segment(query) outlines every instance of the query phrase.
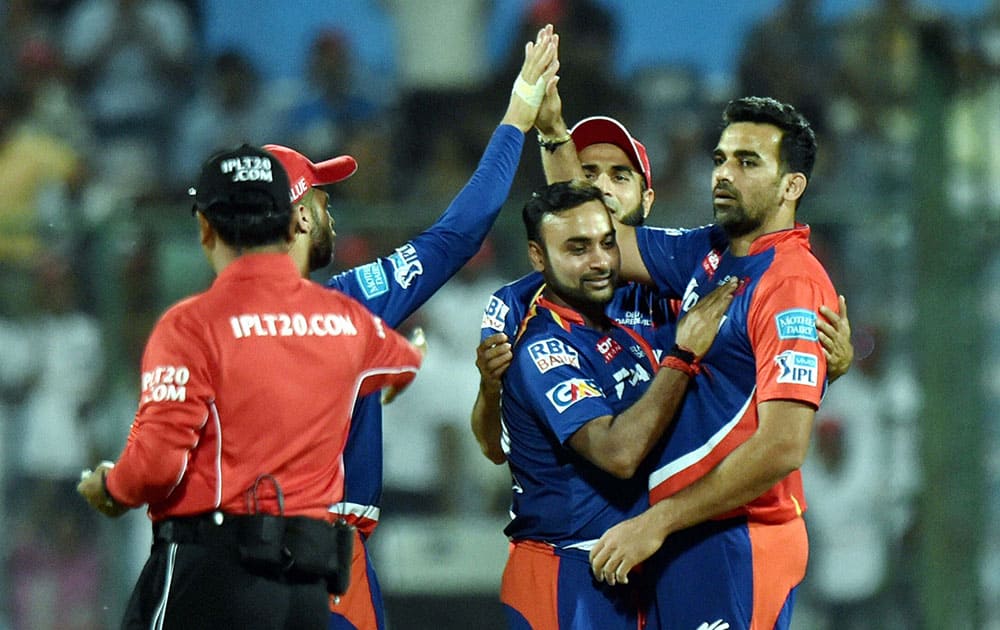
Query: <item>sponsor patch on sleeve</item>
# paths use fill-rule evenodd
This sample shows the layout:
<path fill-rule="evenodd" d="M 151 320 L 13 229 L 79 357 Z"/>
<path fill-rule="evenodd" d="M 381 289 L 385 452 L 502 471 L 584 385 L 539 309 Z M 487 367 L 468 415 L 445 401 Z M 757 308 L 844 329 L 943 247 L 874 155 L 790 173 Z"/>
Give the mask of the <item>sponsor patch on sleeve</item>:
<path fill-rule="evenodd" d="M 388 281 L 382 266 L 377 262 L 366 264 L 355 269 L 355 277 L 366 299 L 372 299 L 388 292 Z"/>
<path fill-rule="evenodd" d="M 527 350 L 538 370 L 543 373 L 560 366 L 567 365 L 579 368 L 579 356 L 576 350 L 555 337 L 535 342 L 529 345 Z"/>
<path fill-rule="evenodd" d="M 581 379 L 575 378 L 561 382 L 547 392 L 546 396 L 557 412 L 561 413 L 577 402 L 586 398 L 605 396 L 597 384 L 592 379 Z"/>
<path fill-rule="evenodd" d="M 818 340 L 816 325 L 816 313 L 806 309 L 790 309 L 777 314 L 775 318 L 778 335 L 780 339 L 802 339 L 812 341 Z"/>
<path fill-rule="evenodd" d="M 780 369 L 777 379 L 777 383 L 786 383 L 812 386 L 816 386 L 818 381 L 818 356 L 813 354 L 797 352 L 792 350 L 786 350 L 773 359 Z"/>
<path fill-rule="evenodd" d="M 403 289 L 407 289 L 416 277 L 423 273 L 423 268 L 415 247 L 408 243 L 398 248 L 388 257 L 394 268 L 393 276 L 396 283 Z"/>
<path fill-rule="evenodd" d="M 497 295 L 492 295 L 488 304 L 484 311 L 481 324 L 481 328 L 494 330 L 498 332 L 505 332 L 505 321 L 509 312 L 509 308 Z"/>

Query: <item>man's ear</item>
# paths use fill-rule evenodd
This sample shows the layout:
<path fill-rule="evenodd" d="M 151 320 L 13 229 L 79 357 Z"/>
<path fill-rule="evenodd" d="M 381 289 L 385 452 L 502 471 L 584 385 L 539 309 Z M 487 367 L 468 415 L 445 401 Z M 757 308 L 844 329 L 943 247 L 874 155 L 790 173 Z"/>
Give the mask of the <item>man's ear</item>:
<path fill-rule="evenodd" d="M 292 231 L 293 235 L 298 233 L 309 234 L 312 227 L 312 214 L 307 206 L 300 202 L 293 204 L 292 217 Z"/>
<path fill-rule="evenodd" d="M 785 175 L 786 181 L 784 191 L 784 197 L 790 201 L 796 202 L 801 198 L 805 191 L 808 183 L 806 176 L 802 173 L 798 172 L 793 172 Z"/>
<path fill-rule="evenodd" d="M 215 231 L 203 213 L 199 211 L 196 214 L 199 225 L 199 236 L 201 245 L 207 250 L 211 250 L 214 247 L 215 241 L 218 237 Z"/>
<path fill-rule="evenodd" d="M 533 240 L 528 242 L 528 249 L 529 259 L 534 270 L 538 272 L 542 272 L 546 269 L 544 251 L 542 245 Z"/>
<path fill-rule="evenodd" d="M 647 188 L 642 192 L 641 203 L 643 210 L 643 219 L 648 218 L 655 198 L 655 191 L 651 188 Z"/>

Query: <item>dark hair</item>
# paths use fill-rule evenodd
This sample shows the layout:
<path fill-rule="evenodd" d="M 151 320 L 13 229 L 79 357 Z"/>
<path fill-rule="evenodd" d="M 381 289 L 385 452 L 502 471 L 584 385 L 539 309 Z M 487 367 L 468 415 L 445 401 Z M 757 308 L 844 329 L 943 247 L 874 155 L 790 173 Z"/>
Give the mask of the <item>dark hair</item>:
<path fill-rule="evenodd" d="M 814 131 L 804 116 L 791 105 L 783 103 L 769 97 L 745 97 L 728 102 L 723 114 L 723 128 L 734 123 L 745 122 L 771 124 L 779 128 L 783 132 L 779 148 L 779 161 L 785 172 L 801 172 L 809 179 L 816 159 L 817 144 Z"/>
<path fill-rule="evenodd" d="M 540 234 L 540 224 L 543 217 L 547 214 L 554 214 L 574 208 L 594 200 L 603 202 L 603 194 L 601 190 L 588 182 L 579 180 L 574 180 L 550 184 L 533 192 L 530 198 L 524 206 L 522 212 L 522 217 L 526 230 L 527 239 L 531 241 L 542 242 Z"/>
<path fill-rule="evenodd" d="M 236 248 L 268 245 L 280 242 L 287 237 L 291 220 L 291 214 L 287 208 L 278 206 L 270 195 L 257 191 L 242 191 L 227 201 L 219 201 L 203 209 L 203 214 L 222 240 Z"/>

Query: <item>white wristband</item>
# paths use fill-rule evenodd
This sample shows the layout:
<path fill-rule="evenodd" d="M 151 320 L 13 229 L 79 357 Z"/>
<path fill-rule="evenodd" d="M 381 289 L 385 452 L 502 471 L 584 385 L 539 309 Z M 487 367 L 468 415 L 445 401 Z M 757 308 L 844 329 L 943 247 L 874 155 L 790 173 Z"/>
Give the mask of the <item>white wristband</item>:
<path fill-rule="evenodd" d="M 533 85 L 526 82 L 519 73 L 514 85 L 512 92 L 518 96 L 528 104 L 533 107 L 539 107 L 545 95 L 545 77 L 541 75 Z"/>

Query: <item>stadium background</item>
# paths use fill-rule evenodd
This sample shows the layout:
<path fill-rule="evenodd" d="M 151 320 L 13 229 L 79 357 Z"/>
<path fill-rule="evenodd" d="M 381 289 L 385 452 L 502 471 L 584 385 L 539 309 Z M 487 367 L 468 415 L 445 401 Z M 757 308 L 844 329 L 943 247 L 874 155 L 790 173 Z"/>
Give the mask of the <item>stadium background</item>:
<path fill-rule="evenodd" d="M 1000 99 L 1000 3 L 995 0 L 882 1 L 632 2 L 625 0 L 343 0 L 328 3 L 141 0 L 159 15 L 158 38 L 136 19 L 109 20 L 101 10 L 134 0 L 0 0 L 0 48 L 12 62 L 0 69 L 0 391 L 0 562 L 0 629 L 114 627 L 148 547 L 148 523 L 141 512 L 112 523 L 90 514 L 71 490 L 80 467 L 117 455 L 135 407 L 138 354 L 156 316 L 176 299 L 207 286 L 212 278 L 195 240 L 186 191 L 200 160 L 216 147 L 241 141 L 289 143 L 316 159 L 347 152 L 359 158 L 360 172 L 333 193 L 339 259 L 323 275 L 387 253 L 436 218 L 470 173 L 502 111 L 524 42 L 539 22 L 553 21 L 562 35 L 562 83 L 567 121 L 598 113 L 617 116 L 650 148 L 657 199 L 650 223 L 692 227 L 709 220 L 708 171 L 719 111 L 730 97 L 765 92 L 800 105 L 820 131 L 821 158 L 800 217 L 814 226 L 818 252 L 849 304 L 859 359 L 841 388 L 848 393 L 817 418 L 817 444 L 841 444 L 840 469 L 814 452 L 809 465 L 828 484 L 807 495 L 814 508 L 813 564 L 796 613 L 796 629 L 840 628 L 829 616 L 865 614 L 870 628 L 1000 628 Z M 431 354 L 413 389 L 386 411 L 386 497 L 374 552 L 394 628 L 502 628 L 496 597 L 504 556 L 506 475 L 480 457 L 466 429 L 477 380 L 473 362 L 479 310 L 493 287 L 526 271 L 519 202 L 542 179 L 531 135 L 509 201 L 484 251 L 403 329 L 421 323 L 428 331 Z M 828 548 L 856 561 L 846 565 L 818 563 Z M 793 5 L 814 5 L 815 13 L 781 19 Z"/>

